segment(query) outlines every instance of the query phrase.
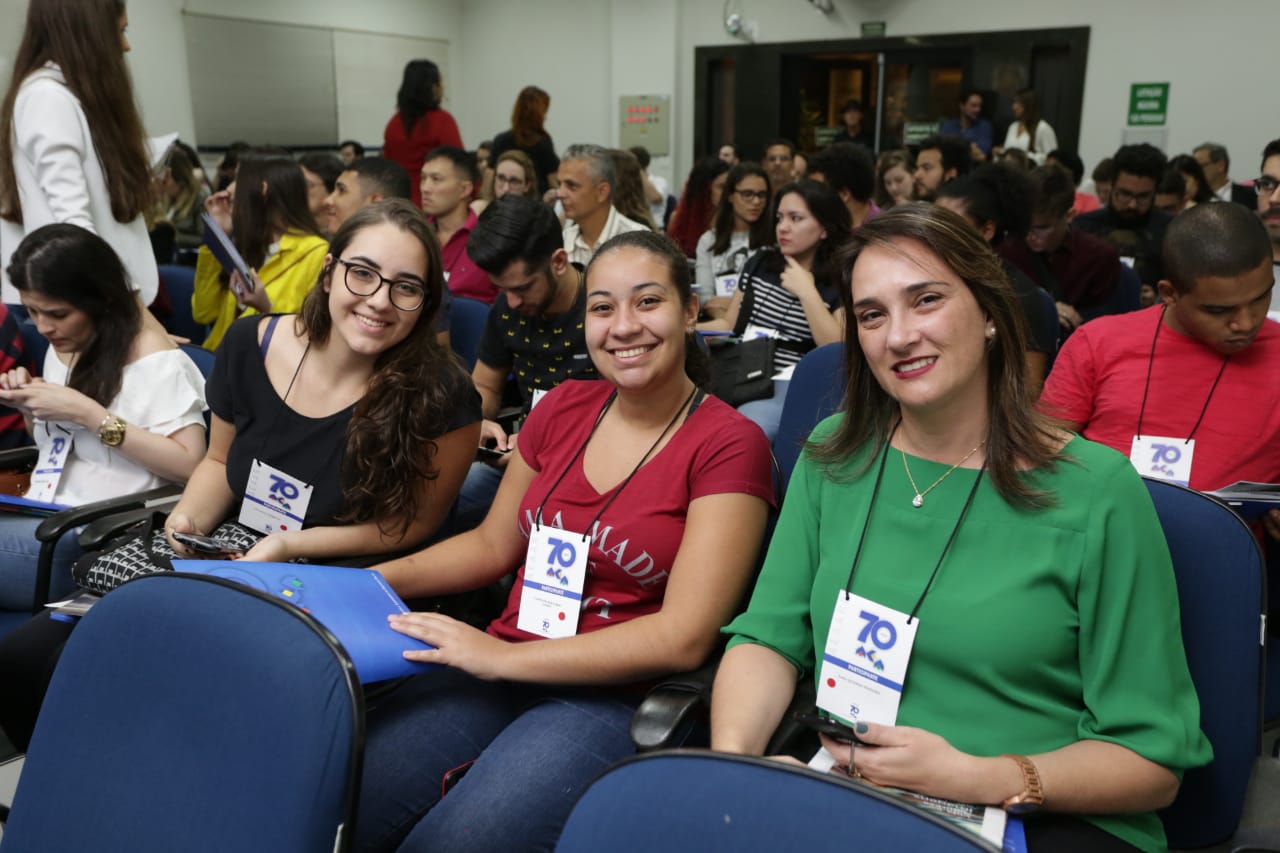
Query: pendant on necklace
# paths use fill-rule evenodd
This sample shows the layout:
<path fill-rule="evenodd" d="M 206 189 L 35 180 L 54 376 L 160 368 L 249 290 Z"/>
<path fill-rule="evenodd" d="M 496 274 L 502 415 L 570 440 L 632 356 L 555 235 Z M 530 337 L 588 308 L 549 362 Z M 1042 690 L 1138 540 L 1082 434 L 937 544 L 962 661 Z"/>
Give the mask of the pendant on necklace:
<path fill-rule="evenodd" d="M 916 494 L 912 500 L 912 506 L 916 508 L 922 507 L 923 503 L 923 496 L 920 494 Z"/>

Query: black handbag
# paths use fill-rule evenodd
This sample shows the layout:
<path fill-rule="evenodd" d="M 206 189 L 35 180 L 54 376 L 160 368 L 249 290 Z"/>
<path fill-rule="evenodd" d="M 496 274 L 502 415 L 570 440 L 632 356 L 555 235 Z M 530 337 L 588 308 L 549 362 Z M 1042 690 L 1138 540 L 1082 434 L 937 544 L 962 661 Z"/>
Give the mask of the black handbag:
<path fill-rule="evenodd" d="M 773 377 L 776 342 L 765 337 L 750 340 L 718 341 L 709 342 L 711 366 L 711 393 L 730 405 L 736 407 L 748 402 L 772 398 L 774 391 Z M 745 265 L 740 276 L 738 287 L 743 293 L 734 334 L 740 337 L 746 328 L 754 300 L 754 288 L 750 286 L 751 278 L 763 259 L 765 251 L 756 253 Z"/>
<path fill-rule="evenodd" d="M 167 514 L 157 511 L 98 552 L 83 556 L 74 564 L 73 575 L 79 587 L 101 594 L 106 594 L 125 582 L 139 576 L 173 570 L 172 559 L 182 559 L 170 546 L 165 536 L 164 524 Z M 213 537 L 234 543 L 245 553 L 264 536 L 234 522 L 224 522 L 213 533 Z"/>

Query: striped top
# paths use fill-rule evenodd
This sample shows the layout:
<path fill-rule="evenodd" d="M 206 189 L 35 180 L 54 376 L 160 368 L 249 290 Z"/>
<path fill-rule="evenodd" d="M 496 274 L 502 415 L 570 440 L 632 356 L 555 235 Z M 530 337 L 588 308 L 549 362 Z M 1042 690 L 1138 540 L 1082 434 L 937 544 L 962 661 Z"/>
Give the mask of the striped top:
<path fill-rule="evenodd" d="M 771 330 L 777 343 L 774 360 L 775 371 L 797 363 L 804 354 L 815 347 L 809 323 L 799 299 L 781 285 L 780 273 L 773 273 L 756 264 L 749 279 L 740 283 L 739 287 L 745 289 L 744 300 L 750 295 L 752 302 L 746 325 Z M 838 298 L 834 292 L 828 292 L 819 287 L 824 302 L 831 311 L 837 306 Z"/>

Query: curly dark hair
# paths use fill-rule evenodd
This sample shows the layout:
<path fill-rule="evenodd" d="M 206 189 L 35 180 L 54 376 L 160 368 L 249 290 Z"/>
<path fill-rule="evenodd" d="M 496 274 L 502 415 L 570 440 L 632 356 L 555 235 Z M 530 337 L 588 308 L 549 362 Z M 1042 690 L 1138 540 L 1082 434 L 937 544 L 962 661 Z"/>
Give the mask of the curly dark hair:
<path fill-rule="evenodd" d="M 335 234 L 330 250 L 331 259 L 304 302 L 298 322 L 312 343 L 325 345 L 332 328 L 328 293 L 333 286 L 336 262 L 362 229 L 386 222 L 420 242 L 428 262 L 423 273 L 427 294 L 418 319 L 407 337 L 378 356 L 366 392 L 357 405 L 347 431 L 342 470 L 343 491 L 347 508 L 339 520 L 349 523 L 376 520 L 382 532 L 403 535 L 419 512 L 419 483 L 437 479 L 435 439 L 449 430 L 453 414 L 451 402 L 458 388 L 471 381 L 452 353 L 436 341 L 436 318 L 444 287 L 440 250 L 431 227 L 417 207 L 404 199 L 389 199 L 365 207 L 348 219 Z"/>

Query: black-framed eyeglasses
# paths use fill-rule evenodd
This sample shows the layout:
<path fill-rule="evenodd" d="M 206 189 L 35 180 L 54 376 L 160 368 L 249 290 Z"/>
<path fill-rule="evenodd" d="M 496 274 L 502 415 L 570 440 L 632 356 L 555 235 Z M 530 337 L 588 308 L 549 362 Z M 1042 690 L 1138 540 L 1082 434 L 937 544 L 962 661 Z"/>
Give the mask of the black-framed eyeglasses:
<path fill-rule="evenodd" d="M 495 174 L 495 184 L 506 185 L 512 187 L 523 187 L 526 182 L 525 178 L 517 176 L 508 176 L 500 174 Z"/>
<path fill-rule="evenodd" d="M 388 279 L 369 267 L 339 258 L 337 261 L 345 266 L 344 283 L 349 292 L 356 296 L 365 297 L 374 296 L 384 283 L 388 286 L 391 304 L 400 311 L 411 312 L 420 309 L 426 301 L 427 292 L 423 286 L 413 281 Z"/>
<path fill-rule="evenodd" d="M 743 189 L 736 189 L 733 191 L 746 201 L 767 201 L 769 194 L 768 190 L 760 191 L 755 191 Z"/>
<path fill-rule="evenodd" d="M 1255 192 L 1260 195 L 1272 195 L 1280 185 L 1280 179 L 1267 175 L 1263 175 L 1255 179 L 1254 186 Z"/>
<path fill-rule="evenodd" d="M 1144 204 L 1153 200 L 1155 195 L 1154 190 L 1150 191 L 1134 192 L 1126 189 L 1113 187 L 1111 197 L 1119 203 L 1124 204 L 1135 202 L 1140 204 Z"/>

